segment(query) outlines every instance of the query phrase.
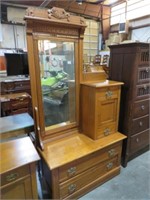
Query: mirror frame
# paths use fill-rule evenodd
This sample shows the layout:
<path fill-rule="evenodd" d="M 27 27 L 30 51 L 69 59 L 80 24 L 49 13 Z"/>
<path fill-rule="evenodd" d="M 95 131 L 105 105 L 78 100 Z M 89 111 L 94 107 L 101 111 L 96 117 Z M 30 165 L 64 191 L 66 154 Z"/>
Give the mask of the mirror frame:
<path fill-rule="evenodd" d="M 86 26 L 85 20 L 83 17 L 75 16 L 68 14 L 64 9 L 53 7 L 52 9 L 48 9 L 34 8 L 31 7 L 26 10 L 25 21 L 26 19 L 26 32 L 28 53 L 29 69 L 30 73 L 31 85 L 32 105 L 33 109 L 33 115 L 35 123 L 35 132 L 38 137 L 38 143 L 51 139 L 63 137 L 71 133 L 79 128 L 79 119 L 80 115 L 79 110 L 79 87 L 82 80 L 83 66 L 83 39 L 84 33 Z M 54 129 L 50 127 L 45 127 L 43 106 L 42 99 L 42 95 L 40 75 L 40 71 L 38 53 L 38 39 L 51 39 L 65 41 L 70 41 L 75 43 L 75 67 L 76 91 L 76 113 L 77 123 L 74 123 L 67 126 L 62 124 Z"/>

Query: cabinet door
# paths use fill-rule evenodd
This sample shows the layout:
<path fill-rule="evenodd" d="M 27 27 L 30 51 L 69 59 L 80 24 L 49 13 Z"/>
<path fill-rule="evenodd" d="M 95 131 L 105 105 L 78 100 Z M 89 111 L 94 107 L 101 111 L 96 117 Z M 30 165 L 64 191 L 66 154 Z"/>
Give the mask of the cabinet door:
<path fill-rule="evenodd" d="M 117 124 L 118 112 L 118 98 L 114 98 L 107 100 L 105 98 L 101 97 L 97 99 L 97 110 L 98 108 L 97 115 L 97 137 L 99 138 L 105 136 L 106 136 L 117 131 L 117 127 L 118 123 Z"/>
<path fill-rule="evenodd" d="M 24 180 L 15 182 L 7 186 L 4 186 L 1 190 L 1 198 L 4 199 L 33 199 L 32 191 L 32 187 L 30 177 L 26 178 Z"/>

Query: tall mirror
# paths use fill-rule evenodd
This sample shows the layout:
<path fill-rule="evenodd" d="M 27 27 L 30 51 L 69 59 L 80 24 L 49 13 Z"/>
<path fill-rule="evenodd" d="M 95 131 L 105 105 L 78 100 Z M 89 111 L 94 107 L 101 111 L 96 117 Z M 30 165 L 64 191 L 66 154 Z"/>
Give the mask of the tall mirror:
<path fill-rule="evenodd" d="M 82 78 L 83 66 L 82 64 L 83 60 L 83 38 L 86 25 L 84 18 L 78 16 L 74 16 L 68 13 L 64 9 L 53 7 L 55 8 L 50 9 L 28 8 L 25 16 L 27 37 L 28 55 L 30 73 L 31 83 L 32 100 L 33 114 L 35 122 L 35 131 L 40 141 L 51 140 L 67 136 L 71 134 L 79 129 L 79 119 L 80 115 L 79 106 L 79 101 L 80 83 Z"/>
<path fill-rule="evenodd" d="M 76 91 L 75 84 L 75 53 L 74 42 L 58 40 L 38 40 L 38 47 L 40 67 L 41 86 L 42 90 L 42 97 L 44 112 L 44 121 L 46 127 L 51 126 L 55 127 L 60 124 L 64 123 L 65 124 L 69 124 L 75 121 L 75 111 L 76 107 L 75 92 Z"/>

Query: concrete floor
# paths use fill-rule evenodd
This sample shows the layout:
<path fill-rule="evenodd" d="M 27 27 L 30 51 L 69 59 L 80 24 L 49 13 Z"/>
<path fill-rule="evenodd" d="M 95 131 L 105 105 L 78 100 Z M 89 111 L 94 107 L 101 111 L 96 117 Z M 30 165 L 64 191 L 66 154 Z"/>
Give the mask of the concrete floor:
<path fill-rule="evenodd" d="M 126 168 L 121 167 L 121 173 L 117 176 L 100 186 L 83 196 L 83 197 L 79 198 L 79 200 L 135 200 L 150 200 L 150 151 L 147 151 L 147 152 L 137 157 L 129 162 Z M 39 187 L 38 183 L 39 197 L 41 199 L 50 199 L 49 196 L 44 188 Z"/>

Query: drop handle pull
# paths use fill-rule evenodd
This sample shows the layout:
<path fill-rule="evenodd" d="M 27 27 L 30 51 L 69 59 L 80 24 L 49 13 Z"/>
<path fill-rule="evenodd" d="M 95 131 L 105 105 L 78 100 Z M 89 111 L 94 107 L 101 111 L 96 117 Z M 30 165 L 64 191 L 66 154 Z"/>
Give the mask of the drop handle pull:
<path fill-rule="evenodd" d="M 109 157 L 113 157 L 115 154 L 115 149 L 112 149 L 108 151 L 108 155 Z"/>
<path fill-rule="evenodd" d="M 112 91 L 108 91 L 105 93 L 106 97 L 107 98 L 111 98 L 113 94 L 113 92 Z"/>
<path fill-rule="evenodd" d="M 73 193 L 76 189 L 76 184 L 71 184 L 70 186 L 69 184 L 68 190 L 69 194 Z"/>
<path fill-rule="evenodd" d="M 111 162 L 107 164 L 107 168 L 108 170 L 112 169 L 113 165 L 113 163 Z"/>
<path fill-rule="evenodd" d="M 141 120 L 139 123 L 140 128 L 141 127 L 143 126 L 143 122 Z"/>
<path fill-rule="evenodd" d="M 142 104 L 141 109 L 144 110 L 145 108 L 144 104 L 143 106 Z"/>
<path fill-rule="evenodd" d="M 76 173 L 76 167 L 71 167 L 71 168 L 67 170 L 69 177 L 75 175 Z"/>

